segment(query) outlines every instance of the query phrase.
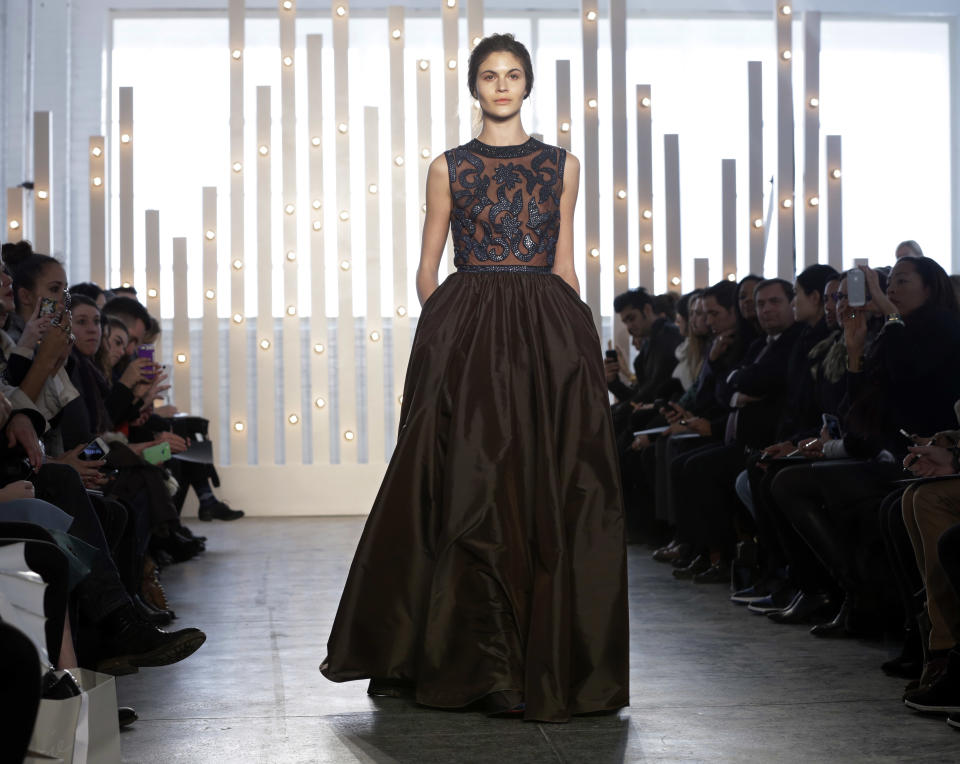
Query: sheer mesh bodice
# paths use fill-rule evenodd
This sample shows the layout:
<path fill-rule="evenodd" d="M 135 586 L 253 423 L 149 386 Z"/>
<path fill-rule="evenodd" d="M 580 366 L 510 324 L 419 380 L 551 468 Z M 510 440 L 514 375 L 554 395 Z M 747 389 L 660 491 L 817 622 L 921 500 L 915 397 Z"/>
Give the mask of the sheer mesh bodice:
<path fill-rule="evenodd" d="M 451 224 L 456 267 L 461 271 L 482 270 L 527 270 L 546 271 L 552 268 L 560 223 L 560 202 L 566 151 L 531 138 L 526 143 L 516 146 L 491 146 L 475 139 L 464 145 L 445 152 L 453 201 Z"/>

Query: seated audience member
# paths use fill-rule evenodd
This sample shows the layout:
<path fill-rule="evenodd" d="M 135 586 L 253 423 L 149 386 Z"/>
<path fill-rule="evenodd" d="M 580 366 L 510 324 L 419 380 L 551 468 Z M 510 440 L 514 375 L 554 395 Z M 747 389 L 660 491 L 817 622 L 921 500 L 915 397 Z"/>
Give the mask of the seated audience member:
<path fill-rule="evenodd" d="M 695 290 L 681 297 L 678 302 L 676 324 L 683 340 L 676 350 L 677 365 L 674 369 L 673 376 L 678 382 L 685 394 L 693 387 L 699 375 L 707 349 L 709 333 L 702 308 L 702 290 Z"/>
<path fill-rule="evenodd" d="M 103 306 L 108 298 L 108 293 L 95 283 L 89 282 L 82 282 L 84 283 L 74 284 L 69 287 L 70 296 L 82 295 L 92 300 L 95 304 L 98 310 L 102 310 Z"/>
<path fill-rule="evenodd" d="M 107 300 L 118 297 L 129 298 L 137 301 L 138 295 L 136 288 L 129 284 L 125 284 L 118 287 L 115 287 L 110 290 L 110 298 Z"/>
<path fill-rule="evenodd" d="M 764 278 L 753 274 L 747 274 L 737 285 L 737 295 L 736 310 L 743 324 L 744 338 L 748 346 L 754 339 L 764 336 L 757 317 L 754 295 L 756 287 Z"/>
<path fill-rule="evenodd" d="M 834 619 L 811 629 L 817 636 L 838 636 L 877 629 L 891 613 L 890 565 L 882 543 L 879 507 L 891 490 L 891 481 L 901 476 L 899 464 L 908 443 L 899 432 L 934 433 L 953 418 L 953 403 L 960 395 L 960 320 L 956 301 L 945 272 L 932 259 L 904 257 L 893 268 L 885 295 L 876 272 L 863 267 L 870 298 L 866 307 L 847 306 L 841 316 L 848 357 L 847 394 L 841 407 L 842 437 L 825 436 L 805 444 L 802 450 L 812 457 L 828 457 L 823 461 L 785 468 L 773 479 L 772 494 L 778 506 L 829 572 L 845 598 Z M 884 327 L 873 344 L 867 349 L 869 312 L 883 317 Z"/>
<path fill-rule="evenodd" d="M 915 240 L 905 240 L 898 244 L 895 250 L 895 259 L 899 260 L 900 258 L 907 257 L 923 257 L 924 255 L 920 246 Z"/>
<path fill-rule="evenodd" d="M 677 317 L 677 306 L 681 296 L 675 292 L 667 292 L 653 297 L 653 309 L 656 316 L 665 318 L 670 322 L 676 323 Z"/>

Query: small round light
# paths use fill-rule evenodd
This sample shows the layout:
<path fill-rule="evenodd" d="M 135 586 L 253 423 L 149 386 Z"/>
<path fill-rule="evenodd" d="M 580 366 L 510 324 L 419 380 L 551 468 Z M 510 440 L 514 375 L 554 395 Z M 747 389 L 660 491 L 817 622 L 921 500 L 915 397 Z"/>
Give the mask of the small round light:
<path fill-rule="evenodd" d="M 402 394 L 398 396 L 398 403 L 402 405 L 403 403 L 404 396 Z"/>
<path fill-rule="evenodd" d="M 431 151 L 427 148 L 423 148 L 420 153 L 422 158 L 427 159 L 429 159 L 431 155 Z"/>
<path fill-rule="evenodd" d="M 187 355 L 184 353 L 179 353 L 175 355 L 175 360 L 180 364 L 185 364 L 188 359 Z"/>
<path fill-rule="evenodd" d="M 124 289 L 130 289 L 132 285 L 131 284 L 130 282 L 122 282 L 121 287 Z"/>
<path fill-rule="evenodd" d="M 323 409 L 326 405 L 325 399 L 321 397 L 317 397 L 314 402 L 314 405 L 319 409 Z"/>
<path fill-rule="evenodd" d="M 675 286 L 676 286 L 680 285 L 681 281 L 680 277 L 678 276 L 673 276 L 670 280 L 671 284 Z"/>
<path fill-rule="evenodd" d="M 593 109 L 597 108 L 598 104 L 598 102 L 596 98 L 590 98 L 587 102 L 587 106 L 592 109 Z"/>
<path fill-rule="evenodd" d="M 812 207 L 817 207 L 819 204 L 819 199 L 817 196 L 813 196 L 808 200 L 808 204 Z"/>
<path fill-rule="evenodd" d="M 211 229 L 207 229 L 204 235 L 205 235 L 206 240 L 211 241 L 215 239 L 216 235 L 215 231 Z"/>
<path fill-rule="evenodd" d="M 652 211 L 649 209 L 644 209 L 642 212 L 642 217 L 647 220 L 650 220 L 652 217 Z"/>
<path fill-rule="evenodd" d="M 792 208 L 793 203 L 791 199 L 788 198 L 783 200 L 781 204 L 784 209 L 788 209 Z"/>
<path fill-rule="evenodd" d="M 347 133 L 348 129 L 348 125 L 344 121 L 337 124 L 337 129 L 339 133 L 343 134 Z"/>
<path fill-rule="evenodd" d="M 284 66 L 288 67 L 292 66 L 293 62 L 293 58 L 291 56 L 287 55 L 282 58 L 282 62 Z"/>
<path fill-rule="evenodd" d="M 321 138 L 317 136 L 313 136 L 315 137 L 312 137 L 310 142 L 313 147 L 319 147 L 321 144 Z"/>
<path fill-rule="evenodd" d="M 289 305 L 286 310 L 286 314 L 291 317 L 296 316 L 297 312 L 297 308 L 293 305 Z"/>
<path fill-rule="evenodd" d="M 452 8 L 456 7 L 456 0 L 446 0 L 446 5 L 448 8 Z"/>
<path fill-rule="evenodd" d="M 475 47 L 480 43 L 482 38 L 480 36 L 476 36 L 472 39 L 471 43 L 471 47 Z"/>
<path fill-rule="evenodd" d="M 754 228 L 759 229 L 763 228 L 763 220 L 760 218 L 758 218 L 753 221 L 753 224 Z"/>
<path fill-rule="evenodd" d="M 287 261 L 294 262 L 296 259 L 296 252 L 292 250 L 288 250 L 290 251 L 287 251 L 285 256 Z"/>
<path fill-rule="evenodd" d="M 240 259 L 234 259 L 232 263 L 233 270 L 242 270 L 243 266 L 243 261 Z"/>
<path fill-rule="evenodd" d="M 619 189 L 617 192 L 617 197 L 622 200 L 627 198 L 627 191 L 624 189 Z"/>
<path fill-rule="evenodd" d="M 266 145 L 260 145 L 258 149 L 259 154 L 262 156 L 267 156 L 269 152 L 269 147 Z"/>
<path fill-rule="evenodd" d="M 341 270 L 345 271 L 349 271 L 351 266 L 350 262 L 347 260 L 343 260 L 340 262 L 340 266 Z"/>
<path fill-rule="evenodd" d="M 16 230 L 20 228 L 20 224 L 18 220 L 12 218 L 8 223 L 8 227 L 12 230 Z"/>
<path fill-rule="evenodd" d="M 231 56 L 233 60 L 237 60 L 237 61 L 241 59 L 242 53 L 240 49 L 233 49 L 231 53 Z"/>
<path fill-rule="evenodd" d="M 269 339 L 263 338 L 258 343 L 261 350 L 267 350 L 271 348 L 271 343 Z"/>
<path fill-rule="evenodd" d="M 420 59 L 417 64 L 419 69 L 422 71 L 428 70 L 430 64 L 428 60 L 424 59 Z"/>
<path fill-rule="evenodd" d="M 643 96 L 640 101 L 640 105 L 645 108 L 649 108 L 651 105 L 651 99 L 647 96 Z"/>
<path fill-rule="evenodd" d="M 421 212 L 425 214 L 427 211 L 427 207 L 426 203 L 423 203 L 421 206 Z"/>
<path fill-rule="evenodd" d="M 816 97 L 812 97 L 808 100 L 808 104 L 810 108 L 817 108 L 819 105 L 819 99 Z"/>
<path fill-rule="evenodd" d="M 152 299 L 154 299 L 158 297 L 158 290 L 155 288 L 149 288 L 147 291 L 147 296 Z"/>
<path fill-rule="evenodd" d="M 284 206 L 284 212 L 288 215 L 294 214 L 295 210 L 295 204 L 289 203 Z"/>
<path fill-rule="evenodd" d="M 337 7 L 335 12 L 337 16 L 342 17 L 346 15 L 346 11 L 345 7 L 341 5 Z"/>
<path fill-rule="evenodd" d="M 373 195 L 377 194 L 378 190 L 378 188 L 377 184 L 373 183 L 372 183 L 368 185 L 368 192 Z"/>
<path fill-rule="evenodd" d="M 101 177 L 99 176 L 95 176 L 92 180 L 92 185 L 95 187 L 101 187 L 103 182 Z"/>
<path fill-rule="evenodd" d="M 792 59 L 792 52 L 788 49 L 783 51 L 782 50 L 781 57 L 784 61 L 788 61 Z"/>
<path fill-rule="evenodd" d="M 792 7 L 789 5 L 783 5 L 781 8 L 781 13 L 786 16 L 788 16 L 792 14 Z"/>
<path fill-rule="evenodd" d="M 396 308 L 396 314 L 400 317 L 404 317 L 407 315 L 407 311 L 405 307 L 401 305 Z"/>
<path fill-rule="evenodd" d="M 370 332 L 369 339 L 373 342 L 378 342 L 381 338 L 381 334 L 375 330 Z"/>
<path fill-rule="evenodd" d="M 96 158 L 102 157 L 103 150 L 98 146 L 94 146 L 91 151 L 91 155 Z"/>
<path fill-rule="evenodd" d="M 644 244 L 642 248 L 645 253 L 651 253 L 653 248 L 650 242 Z"/>
<path fill-rule="evenodd" d="M 315 210 L 320 210 L 322 206 L 322 202 L 318 199 L 314 199 L 311 204 L 312 208 Z"/>
<path fill-rule="evenodd" d="M 207 289 L 204 294 L 206 299 L 208 300 L 212 300 L 214 299 L 216 295 L 215 290 L 211 289 Z"/>
<path fill-rule="evenodd" d="M 841 178 L 841 171 L 839 168 L 835 168 L 831 173 L 832 178 L 837 179 Z"/>
<path fill-rule="evenodd" d="M 239 162 L 234 162 L 232 165 L 232 169 L 234 173 L 240 173 L 242 170 L 242 164 Z"/>
<path fill-rule="evenodd" d="M 349 220 L 349 212 L 346 210 L 341 210 L 338 216 L 341 221 L 345 221 Z"/>
<path fill-rule="evenodd" d="M 594 258 L 598 258 L 600 254 L 600 252 L 598 248 L 594 247 L 589 250 L 589 252 L 590 256 Z"/>
<path fill-rule="evenodd" d="M 399 167 L 404 165 L 404 159 L 402 155 L 397 155 L 394 159 L 394 164 Z"/>
<path fill-rule="evenodd" d="M 296 414 L 291 414 L 286 418 L 290 425 L 295 425 L 299 423 L 299 416 Z"/>
<path fill-rule="evenodd" d="M 586 14 L 586 20 L 592 22 L 596 21 L 598 17 L 597 10 L 588 10 Z"/>
<path fill-rule="evenodd" d="M 312 222 L 312 228 L 315 232 L 319 232 L 322 228 L 322 223 L 320 220 L 316 220 Z"/>
<path fill-rule="evenodd" d="M 322 354 L 325 350 L 325 346 L 321 343 L 315 343 L 313 346 L 313 351 L 317 354 Z"/>
<path fill-rule="evenodd" d="M 45 190 L 38 190 L 36 193 L 37 198 L 41 200 L 45 200 L 49 198 L 49 193 Z"/>
<path fill-rule="evenodd" d="M 561 133 L 566 133 L 570 131 L 570 122 L 564 121 L 560 123 L 559 129 Z"/>
<path fill-rule="evenodd" d="M 396 40 L 400 39 L 401 35 L 402 34 L 400 29 L 398 28 L 394 28 L 391 33 L 391 37 L 395 40 Z"/>
<path fill-rule="evenodd" d="M 245 428 L 245 424 L 241 421 L 236 421 L 233 425 L 233 429 L 237 432 L 243 432 Z"/>
<path fill-rule="evenodd" d="M 625 274 L 627 271 L 627 267 L 625 264 L 621 264 L 617 266 L 617 271 L 621 274 Z"/>
<path fill-rule="evenodd" d="M 346 430 L 343 434 L 344 439 L 348 441 L 353 441 L 355 437 L 355 435 L 352 431 L 348 430 Z"/>
<path fill-rule="evenodd" d="M 235 324 L 239 324 L 243 323 L 244 319 L 243 315 L 239 313 L 234 313 L 232 319 Z"/>
<path fill-rule="evenodd" d="M 283 9 L 286 10 L 291 10 L 293 6 L 293 0 L 283 0 L 282 5 Z"/>
<path fill-rule="evenodd" d="M 457 66 L 457 60 L 452 58 L 447 61 L 447 66 L 449 70 L 455 70 Z"/>
<path fill-rule="evenodd" d="M 129 144 L 131 141 L 131 136 L 127 133 L 123 133 L 120 137 L 121 143 L 125 144 Z"/>

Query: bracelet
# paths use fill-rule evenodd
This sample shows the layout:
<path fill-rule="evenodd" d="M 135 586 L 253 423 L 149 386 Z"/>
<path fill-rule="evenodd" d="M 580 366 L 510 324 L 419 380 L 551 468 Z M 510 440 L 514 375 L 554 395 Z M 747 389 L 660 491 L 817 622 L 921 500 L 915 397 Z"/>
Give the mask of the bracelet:
<path fill-rule="evenodd" d="M 901 314 L 897 312 L 894 312 L 887 315 L 884 326 L 887 326 L 891 324 L 897 324 L 904 325 Z"/>

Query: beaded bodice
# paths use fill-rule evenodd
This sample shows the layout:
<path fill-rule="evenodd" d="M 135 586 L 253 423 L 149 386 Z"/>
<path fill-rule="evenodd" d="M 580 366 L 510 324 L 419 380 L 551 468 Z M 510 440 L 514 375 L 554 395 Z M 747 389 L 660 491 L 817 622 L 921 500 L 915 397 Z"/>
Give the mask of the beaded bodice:
<path fill-rule="evenodd" d="M 476 140 L 445 152 L 453 201 L 451 224 L 455 264 L 459 270 L 549 270 L 553 264 L 560 223 L 560 202 L 566 151 L 531 138 L 526 143 L 516 146 L 492 146 Z"/>

